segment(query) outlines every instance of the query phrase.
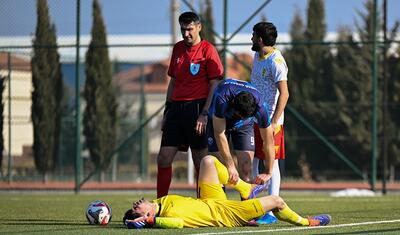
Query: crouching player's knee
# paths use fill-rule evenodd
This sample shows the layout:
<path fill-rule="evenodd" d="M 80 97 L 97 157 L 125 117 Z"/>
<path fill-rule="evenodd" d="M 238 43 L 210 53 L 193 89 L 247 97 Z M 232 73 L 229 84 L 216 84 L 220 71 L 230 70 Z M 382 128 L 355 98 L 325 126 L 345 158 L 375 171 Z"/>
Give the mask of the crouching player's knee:
<path fill-rule="evenodd" d="M 210 155 L 206 155 L 206 156 L 202 158 L 201 163 L 201 167 L 206 166 L 214 166 L 215 163 L 214 162 L 216 158 L 214 156 Z"/>
<path fill-rule="evenodd" d="M 272 209 L 280 210 L 284 208 L 286 205 L 286 204 L 282 198 L 278 196 L 272 195 L 270 196 L 269 196 L 268 200 L 270 201 Z"/>

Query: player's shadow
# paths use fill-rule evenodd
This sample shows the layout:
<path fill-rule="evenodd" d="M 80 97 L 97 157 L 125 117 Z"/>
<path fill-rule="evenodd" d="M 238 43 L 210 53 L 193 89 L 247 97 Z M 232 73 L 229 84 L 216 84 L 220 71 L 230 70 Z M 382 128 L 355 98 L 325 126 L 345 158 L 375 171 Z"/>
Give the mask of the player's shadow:
<path fill-rule="evenodd" d="M 29 224 L 30 226 L 43 225 L 65 225 L 78 226 L 89 225 L 86 223 L 81 223 L 74 221 L 61 220 L 51 219 L 26 219 L 23 218 L 19 219 L 3 219 L 1 223 L 0 224 L 7 225 L 18 225 Z"/>
<path fill-rule="evenodd" d="M 61 229 L 68 229 L 68 231 L 77 231 L 77 234 L 81 233 L 83 229 L 89 231 L 93 229 L 105 228 L 122 229 L 126 229 L 124 225 L 116 223 L 111 223 L 105 226 L 95 225 L 91 225 L 86 222 L 81 222 L 65 220 L 49 219 L 21 219 L 3 219 L 0 225 L 11 225 L 9 226 L 16 225 L 20 226 L 23 225 L 29 225 L 31 229 L 30 228 L 28 233 L 41 233 L 54 231 L 58 231 Z M 42 228 L 44 227 L 39 228 L 39 226 L 69 226 L 71 227 L 63 228 L 58 227 L 56 228 Z M 7 234 L 20 234 L 22 231 L 7 231 Z"/>

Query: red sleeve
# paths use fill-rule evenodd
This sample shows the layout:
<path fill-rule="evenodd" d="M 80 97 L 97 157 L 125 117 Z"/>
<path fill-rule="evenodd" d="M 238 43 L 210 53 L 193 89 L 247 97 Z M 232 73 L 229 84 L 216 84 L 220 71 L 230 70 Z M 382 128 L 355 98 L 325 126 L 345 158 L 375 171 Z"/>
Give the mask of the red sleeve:
<path fill-rule="evenodd" d="M 173 49 L 170 61 L 168 72 L 167 74 L 168 74 L 171 78 L 176 76 L 174 76 L 175 68 L 175 64 L 174 62 L 176 61 L 175 56 L 175 52 L 176 44 L 173 48 Z"/>
<path fill-rule="evenodd" d="M 222 64 L 218 53 L 215 47 L 210 44 L 209 45 L 206 52 L 207 64 L 206 69 L 207 67 L 207 76 L 209 79 L 222 78 L 223 76 L 223 72 L 224 72 Z"/>

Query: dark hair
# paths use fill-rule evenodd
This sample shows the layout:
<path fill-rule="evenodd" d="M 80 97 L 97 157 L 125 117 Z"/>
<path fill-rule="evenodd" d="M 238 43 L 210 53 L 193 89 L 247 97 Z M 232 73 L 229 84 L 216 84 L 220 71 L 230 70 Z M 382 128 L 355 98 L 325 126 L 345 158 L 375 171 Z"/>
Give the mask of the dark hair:
<path fill-rule="evenodd" d="M 277 36 L 277 32 L 276 28 L 274 24 L 270 22 L 260 22 L 256 24 L 255 24 L 253 28 L 254 33 L 259 37 L 262 39 L 264 45 L 268 46 L 272 46 L 275 45 Z"/>
<path fill-rule="evenodd" d="M 242 118 L 247 118 L 252 116 L 255 114 L 257 106 L 256 107 L 256 102 L 254 97 L 251 93 L 244 91 L 241 92 L 235 96 L 231 103 L 231 108 Z"/>
<path fill-rule="evenodd" d="M 182 13 L 179 17 L 179 23 L 190 24 L 193 22 L 194 23 L 200 23 L 200 18 L 196 13 L 192 12 L 186 12 Z"/>
<path fill-rule="evenodd" d="M 133 209 L 130 209 L 126 211 L 124 216 L 123 218 L 123 222 L 126 226 L 126 220 L 133 220 L 141 216 L 140 214 L 133 211 Z"/>

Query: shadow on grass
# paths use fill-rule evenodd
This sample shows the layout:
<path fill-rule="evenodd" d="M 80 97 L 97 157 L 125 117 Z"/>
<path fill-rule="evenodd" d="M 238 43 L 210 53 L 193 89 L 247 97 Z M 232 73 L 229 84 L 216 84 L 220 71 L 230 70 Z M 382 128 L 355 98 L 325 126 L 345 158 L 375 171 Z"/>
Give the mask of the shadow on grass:
<path fill-rule="evenodd" d="M 34 219 L 28 218 L 30 219 L 24 218 L 20 218 L 18 219 L 2 219 L 0 223 L 5 222 L 3 221 L 13 222 L 17 222 L 21 223 L 32 222 L 65 222 L 70 221 L 71 223 L 74 222 L 76 224 L 88 224 L 83 222 L 78 222 L 78 223 L 75 221 L 68 220 L 50 219 Z"/>
<path fill-rule="evenodd" d="M 97 225 L 91 225 L 86 222 L 80 222 L 64 220 L 47 219 L 8 219 L 10 220 L 5 219 L 0 222 L 0 225 L 6 225 L 10 226 L 10 231 L 6 231 L 2 230 L 2 232 L 9 234 L 20 234 L 21 232 L 30 233 L 58 232 L 64 230 L 68 230 L 69 232 L 74 231 L 78 231 L 77 234 L 84 230 L 103 229 L 107 228 L 118 229 L 127 229 L 122 223 L 120 224 L 111 222 L 111 223 L 105 226 Z M 17 226 L 21 229 L 16 229 L 12 226 Z M 42 227 L 44 226 L 53 226 L 51 227 Z M 40 226 L 42 228 L 37 228 Z"/>

